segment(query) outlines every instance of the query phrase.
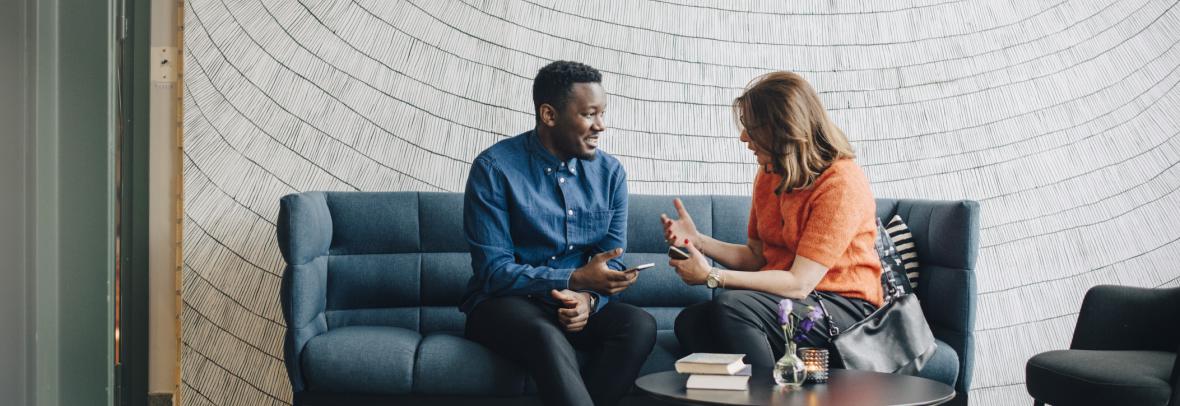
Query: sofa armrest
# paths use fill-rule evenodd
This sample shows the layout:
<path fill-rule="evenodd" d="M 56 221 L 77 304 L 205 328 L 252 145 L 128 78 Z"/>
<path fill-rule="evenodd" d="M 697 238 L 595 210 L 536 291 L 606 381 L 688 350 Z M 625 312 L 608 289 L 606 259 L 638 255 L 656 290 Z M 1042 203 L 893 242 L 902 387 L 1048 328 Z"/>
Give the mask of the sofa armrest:
<path fill-rule="evenodd" d="M 934 265 L 922 265 L 920 269 L 919 285 L 916 293 L 921 301 L 923 312 L 934 333 L 935 337 L 947 344 L 955 350 L 960 360 L 960 369 L 956 383 L 956 390 L 965 393 L 969 390 L 973 371 L 974 345 L 973 333 L 975 324 L 977 288 L 974 272 L 966 269 L 950 268 Z"/>
<path fill-rule="evenodd" d="M 300 361 L 304 345 L 312 338 L 327 331 L 325 316 L 327 279 L 327 256 L 332 237 L 332 221 L 324 192 L 309 192 L 285 196 L 281 199 L 277 227 L 277 237 L 279 248 L 287 264 L 280 289 L 280 302 L 287 329 L 284 341 L 284 359 L 294 392 L 301 392 L 304 387 Z"/>
<path fill-rule="evenodd" d="M 1180 406 L 1180 345 L 1178 345 L 1176 349 L 1177 356 L 1174 362 L 1170 381 L 1172 389 L 1172 397 L 1169 405 L 1176 406 Z"/>
<path fill-rule="evenodd" d="M 1070 348 L 1089 350 L 1125 350 L 1176 351 L 1180 338 L 1180 325 L 1174 321 L 1180 319 L 1180 288 L 1156 289 L 1109 285 L 1099 285 L 1090 289 L 1083 300 Z"/>
<path fill-rule="evenodd" d="M 280 300 L 287 329 L 284 339 L 284 359 L 294 392 L 300 392 L 304 386 L 300 362 L 303 348 L 311 338 L 327 332 L 327 325 L 324 311 L 326 303 L 326 258 L 322 257 L 307 264 L 295 267 L 288 266 L 282 280 L 280 291 Z"/>
<path fill-rule="evenodd" d="M 922 303 L 923 311 L 936 337 L 954 349 L 960 359 L 960 368 L 955 390 L 965 395 L 970 388 L 973 368 L 974 350 L 974 332 L 977 292 L 974 270 L 978 253 L 980 208 L 978 203 L 973 201 L 941 201 L 904 199 L 897 201 L 895 212 L 905 221 L 912 233 L 920 263 L 917 293 Z"/>
<path fill-rule="evenodd" d="M 1172 388 L 1172 397 L 1169 404 L 1173 406 L 1180 406 L 1180 345 L 1178 345 L 1176 349 L 1177 356 L 1175 360 L 1170 381 Z"/>
<path fill-rule="evenodd" d="M 928 266 L 924 265 L 920 268 L 920 276 L 917 294 L 922 303 L 923 311 L 929 323 L 953 331 L 963 333 L 969 333 L 973 332 L 975 321 L 976 296 L 977 288 L 974 272 L 963 269 L 949 268 L 933 265 Z"/>

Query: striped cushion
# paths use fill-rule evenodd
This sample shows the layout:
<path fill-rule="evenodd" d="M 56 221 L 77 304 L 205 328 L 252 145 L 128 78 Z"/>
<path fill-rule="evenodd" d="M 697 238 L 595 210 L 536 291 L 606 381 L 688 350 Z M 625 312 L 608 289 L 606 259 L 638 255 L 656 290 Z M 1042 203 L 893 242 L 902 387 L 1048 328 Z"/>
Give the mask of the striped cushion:
<path fill-rule="evenodd" d="M 880 258 L 882 271 L 881 276 L 882 289 L 884 302 L 890 302 L 899 297 L 913 292 L 904 269 L 902 260 L 885 226 L 880 219 L 876 219 L 877 233 L 875 247 Z"/>
<path fill-rule="evenodd" d="M 913 237 L 908 227 L 904 222 L 899 215 L 894 215 L 886 225 L 886 229 L 893 242 L 896 249 L 901 258 L 904 269 L 910 284 L 911 288 L 916 290 L 919 276 L 919 262 L 917 256 L 917 251 Z"/>

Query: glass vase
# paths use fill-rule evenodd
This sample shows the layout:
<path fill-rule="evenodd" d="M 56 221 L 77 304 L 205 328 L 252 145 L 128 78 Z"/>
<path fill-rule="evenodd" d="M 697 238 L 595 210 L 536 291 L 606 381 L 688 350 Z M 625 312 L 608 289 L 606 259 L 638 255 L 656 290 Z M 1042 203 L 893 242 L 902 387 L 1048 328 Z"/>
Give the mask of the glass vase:
<path fill-rule="evenodd" d="M 797 355 L 796 343 L 788 339 L 786 345 L 786 349 L 785 353 L 775 364 L 773 375 L 775 382 L 779 385 L 797 387 L 802 385 L 806 376 L 806 369 L 804 361 Z"/>

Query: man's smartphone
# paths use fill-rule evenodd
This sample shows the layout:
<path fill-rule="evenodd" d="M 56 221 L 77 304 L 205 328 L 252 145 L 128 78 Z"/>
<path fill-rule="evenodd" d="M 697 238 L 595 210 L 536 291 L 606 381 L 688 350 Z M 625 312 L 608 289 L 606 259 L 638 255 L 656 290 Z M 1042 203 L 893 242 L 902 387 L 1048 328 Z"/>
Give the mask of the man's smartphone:
<path fill-rule="evenodd" d="M 675 246 L 670 246 L 667 253 L 670 258 L 680 260 L 685 260 L 690 258 L 690 255 L 685 251 Z"/>
<path fill-rule="evenodd" d="M 625 271 L 622 272 L 640 271 L 653 267 L 654 267 L 655 263 L 648 263 L 640 265 L 625 270 Z"/>

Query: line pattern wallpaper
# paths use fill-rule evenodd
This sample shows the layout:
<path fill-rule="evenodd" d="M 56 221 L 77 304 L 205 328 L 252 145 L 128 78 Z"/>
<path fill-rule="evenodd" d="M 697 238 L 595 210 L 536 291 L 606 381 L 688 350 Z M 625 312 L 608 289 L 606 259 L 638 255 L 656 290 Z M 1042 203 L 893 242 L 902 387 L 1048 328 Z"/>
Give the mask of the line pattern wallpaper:
<path fill-rule="evenodd" d="M 1110 283 L 1153 287 L 1180 286 L 1180 138 L 1180 11 L 1175 0 L 993 0 L 904 0 L 889 2 L 650 0 L 567 2 L 552 0 L 187 0 L 184 10 L 184 229 L 182 397 L 187 405 L 286 405 L 292 401 L 281 352 L 283 323 L 277 298 L 283 264 L 274 239 L 279 197 L 307 190 L 391 190 L 462 191 L 469 164 L 481 149 L 532 127 L 531 79 L 539 67 L 554 59 L 580 60 L 601 69 L 609 96 L 608 132 L 601 145 L 626 165 L 632 194 L 749 194 L 755 165 L 737 138 L 729 105 L 751 78 L 774 69 L 794 70 L 812 81 L 832 115 L 851 138 L 878 197 L 979 200 L 983 209 L 978 279 L 977 362 L 971 396 L 973 404 L 1028 404 L 1023 381 L 1024 361 L 1037 352 L 1067 347 L 1083 293 L 1092 285 Z"/>

